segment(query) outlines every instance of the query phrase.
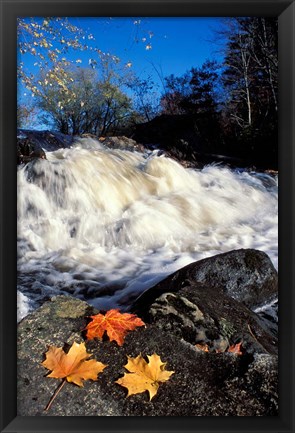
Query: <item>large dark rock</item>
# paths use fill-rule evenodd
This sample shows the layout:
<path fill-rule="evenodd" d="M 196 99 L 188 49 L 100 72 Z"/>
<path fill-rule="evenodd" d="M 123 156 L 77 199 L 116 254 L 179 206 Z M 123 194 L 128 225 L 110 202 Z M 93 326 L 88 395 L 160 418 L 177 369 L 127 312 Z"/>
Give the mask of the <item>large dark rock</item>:
<path fill-rule="evenodd" d="M 72 136 L 67 135 L 57 132 L 47 131 L 42 131 L 19 129 L 17 137 L 17 159 L 18 164 L 27 163 L 36 158 L 46 159 L 45 151 L 53 151 L 62 148 L 71 146 L 74 140 Z"/>
<path fill-rule="evenodd" d="M 98 137 L 92 134 L 83 134 L 79 136 L 66 135 L 55 131 L 42 131 L 19 129 L 17 139 L 17 148 L 18 164 L 27 163 L 37 158 L 46 159 L 45 151 L 54 151 L 63 148 L 69 148 L 77 138 L 91 138 L 100 141 L 106 148 L 123 150 L 144 152 L 146 148 L 144 145 L 138 143 L 134 140 L 125 136 L 103 137 L 98 138 Z"/>
<path fill-rule="evenodd" d="M 167 156 L 177 160 L 186 166 L 201 168 L 205 165 L 216 162 L 235 167 L 240 167 L 245 166 L 245 162 L 233 154 L 227 154 L 220 138 L 220 133 L 212 125 L 208 125 L 200 115 L 189 114 L 175 115 L 162 114 L 147 122 L 135 125 L 135 130 L 132 136 L 136 141 L 150 146 L 157 145 L 163 150 Z"/>
<path fill-rule="evenodd" d="M 220 288 L 225 293 L 252 309 L 268 301 L 272 300 L 277 296 L 278 288 L 278 274 L 267 254 L 261 251 L 250 249 L 239 249 L 207 258 L 190 264 L 172 274 L 153 287 L 149 289 L 140 296 L 134 305 L 134 309 L 139 308 L 136 306 L 151 304 L 151 302 L 161 294 L 167 292 L 175 292 L 181 289 L 185 285 L 199 282 L 215 288 Z"/>
<path fill-rule="evenodd" d="M 179 161 L 188 161 L 193 162 L 197 167 L 197 152 L 199 145 L 198 138 L 194 132 L 195 126 L 195 122 L 193 116 L 181 115 L 160 115 L 148 122 L 136 125 L 133 137 L 136 141 L 147 145 L 151 145 L 155 144 L 160 146 L 168 156 Z"/>
<path fill-rule="evenodd" d="M 218 288 L 205 285 L 201 283 L 190 283 L 175 293 L 164 293 L 148 307 L 143 307 L 138 313 L 146 322 L 155 324 L 166 332 L 171 332 L 191 344 L 207 344 L 210 350 L 224 350 L 231 345 L 236 344 L 242 341 L 243 348 L 249 353 L 277 353 L 277 339 L 264 324 L 259 316 L 237 301 L 225 294 Z"/>
<path fill-rule="evenodd" d="M 108 365 L 95 382 L 86 381 L 83 388 L 67 383 L 58 395 L 49 411 L 45 413 L 44 408 L 61 381 L 45 377 L 48 371 L 41 365 L 49 345 L 62 346 L 83 341 L 83 331 L 87 323 L 87 317 L 96 311 L 84 302 L 70 297 L 61 296 L 52 299 L 22 321 L 18 327 L 18 416 L 25 416 L 123 416 L 265 416 L 278 414 L 278 399 L 277 356 L 266 352 L 265 348 L 257 343 L 257 351 L 248 351 L 246 343 L 241 356 L 226 352 L 222 353 L 206 353 L 197 349 L 192 343 L 180 336 L 178 325 L 165 329 L 162 318 L 153 317 L 153 322 L 137 329 L 127 335 L 124 345 L 120 347 L 114 342 L 94 340 L 86 343 L 87 349 L 92 353 L 94 358 Z M 140 354 L 146 356 L 156 352 L 167 365 L 166 369 L 174 371 L 169 381 L 160 385 L 157 395 L 150 402 L 147 392 L 126 398 L 126 389 L 114 383 L 125 371 L 123 366 L 127 363 L 127 355 L 134 357 Z M 187 319 L 196 323 L 202 321 L 202 314 L 210 324 L 205 313 L 195 309 L 192 315 L 191 306 L 187 304 Z M 261 330 L 251 322 L 257 338 Z M 252 336 L 253 348 L 255 340 Z"/>
<path fill-rule="evenodd" d="M 28 138 L 24 137 L 17 137 L 17 164 L 23 164 L 31 161 L 35 159 L 36 158 L 46 159 L 46 155 L 39 143 L 34 142 Z"/>

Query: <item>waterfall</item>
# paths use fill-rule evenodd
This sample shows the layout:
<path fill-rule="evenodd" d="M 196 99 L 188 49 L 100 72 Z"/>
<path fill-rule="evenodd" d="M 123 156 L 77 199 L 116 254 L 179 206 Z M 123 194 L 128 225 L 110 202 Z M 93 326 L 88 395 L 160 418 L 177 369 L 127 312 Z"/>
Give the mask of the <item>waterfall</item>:
<path fill-rule="evenodd" d="M 223 252 L 240 248 L 255 248 L 266 252 L 277 268 L 278 229 L 277 224 L 278 200 L 278 180 L 266 174 L 237 171 L 216 165 L 207 166 L 201 170 L 186 169 L 174 160 L 153 153 L 145 154 L 120 150 L 105 149 L 99 142 L 88 138 L 78 141 L 72 148 L 59 150 L 47 153 L 47 160 L 39 159 L 18 168 L 18 279 L 19 299 L 25 299 L 20 308 L 25 305 L 25 313 L 32 308 L 54 294 L 67 293 L 85 300 L 98 308 L 125 307 L 145 289 L 155 284 L 169 274 L 194 261 Z"/>

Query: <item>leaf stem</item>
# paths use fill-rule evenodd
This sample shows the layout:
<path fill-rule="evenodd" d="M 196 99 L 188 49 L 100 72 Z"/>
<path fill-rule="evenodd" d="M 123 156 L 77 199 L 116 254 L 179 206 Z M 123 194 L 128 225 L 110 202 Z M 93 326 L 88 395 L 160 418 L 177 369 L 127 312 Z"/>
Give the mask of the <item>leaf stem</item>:
<path fill-rule="evenodd" d="M 249 323 L 247 323 L 248 328 L 251 335 L 258 344 L 261 344 L 259 342 L 253 333 Z"/>
<path fill-rule="evenodd" d="M 64 378 L 62 382 L 60 384 L 56 389 L 53 395 L 46 406 L 44 410 L 44 411 L 48 411 L 50 408 L 53 402 L 65 384 L 66 382 L 66 378 Z"/>

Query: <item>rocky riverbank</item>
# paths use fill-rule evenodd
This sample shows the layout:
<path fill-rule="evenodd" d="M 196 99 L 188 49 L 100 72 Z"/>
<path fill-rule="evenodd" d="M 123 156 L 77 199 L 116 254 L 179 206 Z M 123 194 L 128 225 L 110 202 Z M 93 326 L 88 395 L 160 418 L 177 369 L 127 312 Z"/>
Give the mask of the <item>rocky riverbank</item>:
<path fill-rule="evenodd" d="M 138 328 L 127 335 L 123 346 L 118 346 L 116 342 L 92 340 L 85 343 L 94 358 L 108 365 L 96 382 L 86 381 L 83 388 L 67 383 L 48 412 L 43 410 L 61 381 L 45 377 L 48 372 L 41 364 L 48 346 L 54 345 L 60 347 L 84 340 L 84 331 L 90 316 L 98 312 L 84 301 L 67 296 L 54 297 L 18 324 L 18 415 L 23 416 L 81 416 L 278 416 L 278 388 L 277 339 L 275 324 L 253 311 L 259 305 L 277 296 L 277 274 L 268 257 L 263 253 L 253 250 L 237 250 L 194 263 L 178 271 L 144 293 L 131 307 L 145 322 L 147 326 Z M 157 395 L 150 402 L 147 392 L 126 397 L 126 390 L 114 382 L 123 375 L 128 356 L 136 357 L 140 354 L 145 357 L 156 352 L 167 365 L 167 369 L 174 372 L 169 381 L 160 385 Z M 238 346 L 240 353 L 231 353 L 228 348 Z"/>
<path fill-rule="evenodd" d="M 46 159 L 46 152 L 57 150 L 61 148 L 68 148 L 72 146 L 74 142 L 82 138 L 92 138 L 98 140 L 105 148 L 142 152 L 150 152 L 155 151 L 177 161 L 185 167 L 200 169 L 209 164 L 216 163 L 227 166 L 232 168 L 241 167 L 258 171 L 266 171 L 271 174 L 276 174 L 278 171 L 268 170 L 262 170 L 250 165 L 249 162 L 232 156 L 224 155 L 202 151 L 197 151 L 183 139 L 174 141 L 168 134 L 166 141 L 162 142 L 161 140 L 157 143 L 151 142 L 143 136 L 135 134 L 136 140 L 125 136 L 103 137 L 97 137 L 90 134 L 83 134 L 80 136 L 72 136 L 52 131 L 40 131 L 19 129 L 17 139 L 17 160 L 18 164 L 28 163 L 36 158 Z M 170 137 L 169 147 L 167 141 Z"/>

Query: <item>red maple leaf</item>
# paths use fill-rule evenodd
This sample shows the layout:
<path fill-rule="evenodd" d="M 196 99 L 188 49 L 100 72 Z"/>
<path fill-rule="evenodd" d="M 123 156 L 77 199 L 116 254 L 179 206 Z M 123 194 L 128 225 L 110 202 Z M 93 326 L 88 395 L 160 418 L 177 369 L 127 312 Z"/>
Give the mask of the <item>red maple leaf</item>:
<path fill-rule="evenodd" d="M 242 355 L 241 346 L 242 342 L 235 344 L 230 346 L 227 350 L 229 352 L 233 353 L 237 355 Z"/>
<path fill-rule="evenodd" d="M 145 324 L 140 318 L 133 314 L 127 313 L 121 313 L 116 309 L 110 309 L 105 315 L 99 314 L 89 317 L 93 320 L 86 326 L 87 333 L 86 334 L 87 341 L 96 338 L 102 339 L 105 332 L 106 332 L 110 340 L 110 341 L 114 340 L 121 346 L 128 331 L 131 331 L 140 326 L 144 326 Z"/>

